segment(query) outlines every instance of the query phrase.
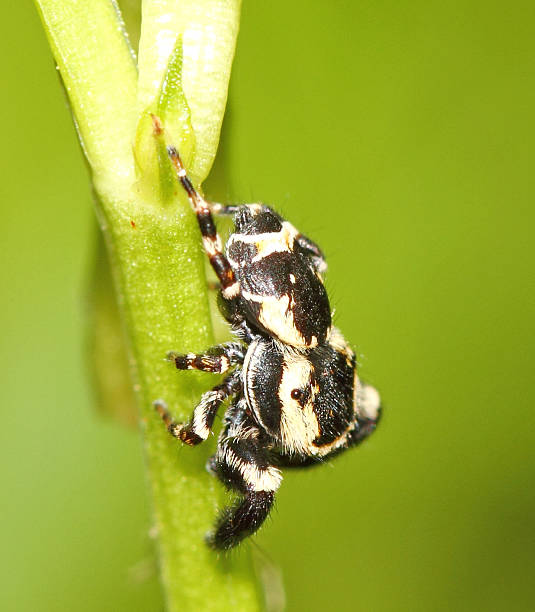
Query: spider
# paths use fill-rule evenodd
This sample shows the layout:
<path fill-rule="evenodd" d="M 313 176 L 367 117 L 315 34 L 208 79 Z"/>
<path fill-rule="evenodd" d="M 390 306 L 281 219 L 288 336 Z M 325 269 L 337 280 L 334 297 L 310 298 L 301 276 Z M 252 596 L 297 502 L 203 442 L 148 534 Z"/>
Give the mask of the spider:
<path fill-rule="evenodd" d="M 327 265 L 319 247 L 268 206 L 262 204 L 226 205 L 208 203 L 193 187 L 176 148 L 169 146 L 168 154 L 197 217 L 204 248 L 219 281 L 219 307 L 237 340 L 215 346 L 201 354 L 169 352 L 168 359 L 180 370 L 194 369 L 215 373 L 228 373 L 222 382 L 203 395 L 188 424 L 174 422 L 163 400 L 155 402 L 155 407 L 172 435 L 188 445 L 194 446 L 209 438 L 218 409 L 225 400 L 232 398 L 225 413 L 215 455 L 208 462 L 209 469 L 230 489 L 238 494 L 237 501 L 222 511 L 214 531 L 207 535 L 208 544 L 217 549 L 229 549 L 258 530 L 269 514 L 282 479 L 281 468 L 310 466 L 320 463 L 361 442 L 374 431 L 380 416 L 380 399 L 377 390 L 359 380 L 355 355 L 339 330 L 332 325 L 329 302 L 322 277 Z M 233 215 L 235 227 L 224 250 L 211 214 Z"/>

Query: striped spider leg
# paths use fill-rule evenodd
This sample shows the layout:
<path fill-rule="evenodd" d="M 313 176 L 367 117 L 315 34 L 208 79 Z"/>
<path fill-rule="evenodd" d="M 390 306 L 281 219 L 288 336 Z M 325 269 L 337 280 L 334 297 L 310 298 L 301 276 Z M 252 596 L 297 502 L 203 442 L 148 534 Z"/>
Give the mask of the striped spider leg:
<path fill-rule="evenodd" d="M 215 417 L 220 406 L 225 400 L 241 391 L 241 369 L 238 365 L 243 363 L 244 353 L 242 344 L 230 342 L 213 347 L 204 353 L 198 354 L 191 353 L 183 354 L 172 352 L 168 353 L 168 360 L 174 362 L 177 369 L 184 370 L 192 369 L 214 373 L 224 373 L 232 367 L 237 366 L 235 370 L 225 378 L 222 382 L 203 394 L 199 403 L 194 410 L 193 415 L 189 423 L 183 424 L 173 420 L 164 402 L 159 399 L 154 405 L 172 435 L 188 445 L 194 446 L 207 439 L 211 431 Z"/>

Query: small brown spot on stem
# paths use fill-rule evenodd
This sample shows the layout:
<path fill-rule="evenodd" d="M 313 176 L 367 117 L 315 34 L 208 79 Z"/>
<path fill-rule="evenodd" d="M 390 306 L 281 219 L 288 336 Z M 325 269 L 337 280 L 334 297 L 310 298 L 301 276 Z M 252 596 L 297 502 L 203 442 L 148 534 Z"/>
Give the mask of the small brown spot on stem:
<path fill-rule="evenodd" d="M 157 115 L 153 114 L 151 114 L 152 121 L 153 125 L 153 131 L 155 136 L 161 135 L 163 131 L 163 127 L 160 119 Z"/>

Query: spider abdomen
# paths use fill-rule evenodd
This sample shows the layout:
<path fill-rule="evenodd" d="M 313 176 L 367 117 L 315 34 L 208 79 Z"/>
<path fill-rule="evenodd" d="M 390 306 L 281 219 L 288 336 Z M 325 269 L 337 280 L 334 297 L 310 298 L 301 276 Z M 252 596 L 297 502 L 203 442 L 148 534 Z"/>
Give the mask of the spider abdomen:
<path fill-rule="evenodd" d="M 327 343 L 317 348 L 302 351 L 271 340 L 258 339 L 250 345 L 244 360 L 242 376 L 244 393 L 248 405 L 258 424 L 269 433 L 280 447 L 291 453 L 323 457 L 344 442 L 348 432 L 355 427 L 354 389 L 358 381 L 355 369 L 354 356 L 348 347 L 342 347 Z M 337 329 L 333 335 L 339 343 L 343 338 Z"/>

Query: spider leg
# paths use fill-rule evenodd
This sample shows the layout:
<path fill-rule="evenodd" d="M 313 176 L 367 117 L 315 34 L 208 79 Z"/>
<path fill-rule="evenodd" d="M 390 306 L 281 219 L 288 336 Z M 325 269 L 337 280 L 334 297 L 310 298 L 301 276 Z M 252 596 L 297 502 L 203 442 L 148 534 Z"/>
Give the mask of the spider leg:
<path fill-rule="evenodd" d="M 222 243 L 214 222 L 211 211 L 211 205 L 197 192 L 187 174 L 177 149 L 170 145 L 167 149 L 169 157 L 175 169 L 179 181 L 186 192 L 196 215 L 205 251 L 221 285 L 221 292 L 224 298 L 229 299 L 238 296 L 240 287 L 229 262 L 222 249 Z"/>
<path fill-rule="evenodd" d="M 224 509 L 219 518 L 214 532 L 208 535 L 208 542 L 213 548 L 225 550 L 234 547 L 243 539 L 256 532 L 268 516 L 274 501 L 274 496 L 282 479 L 280 471 L 272 463 L 269 451 L 269 445 L 252 419 L 246 412 L 246 403 L 243 398 L 230 407 L 225 417 L 225 426 L 220 436 L 217 453 L 211 460 L 211 468 L 219 478 L 227 487 L 236 491 L 240 496 L 235 504 Z"/>
<path fill-rule="evenodd" d="M 316 244 L 303 234 L 299 234 L 296 238 L 296 242 L 298 246 L 309 259 L 318 273 L 322 273 L 326 271 L 327 265 L 325 258 L 320 248 Z"/>
<path fill-rule="evenodd" d="M 242 364 L 244 359 L 244 348 L 240 343 L 234 342 L 229 342 L 209 348 L 205 353 L 196 354 L 194 353 L 181 354 L 173 351 L 169 352 L 167 356 L 168 360 L 174 363 L 177 369 L 184 370 L 197 370 L 214 373 L 224 373 L 231 367 L 238 364 Z"/>
<path fill-rule="evenodd" d="M 195 409 L 191 421 L 185 424 L 174 421 L 167 408 L 166 404 L 161 400 L 154 402 L 154 407 L 160 415 L 168 430 L 174 437 L 191 446 L 195 446 L 208 438 L 218 409 L 225 399 L 241 391 L 241 370 L 237 369 L 223 380 L 223 382 L 204 394 Z"/>
<path fill-rule="evenodd" d="M 239 310 L 236 298 L 240 295 L 240 284 L 236 277 L 228 259 L 223 252 L 222 242 L 213 220 L 212 213 L 222 215 L 231 215 L 248 210 L 250 206 L 242 205 L 225 205 L 208 203 L 195 189 L 188 176 L 177 149 L 170 145 L 167 150 L 170 159 L 174 167 L 179 181 L 186 192 L 196 215 L 202 238 L 204 249 L 220 283 L 219 306 L 223 315 L 240 337 L 249 343 L 256 335 Z M 262 209 L 267 208 L 258 203 L 257 208 Z"/>
<path fill-rule="evenodd" d="M 237 213 L 244 205 L 225 205 L 217 203 L 212 204 L 212 212 L 217 215 L 222 216 L 231 216 Z"/>

